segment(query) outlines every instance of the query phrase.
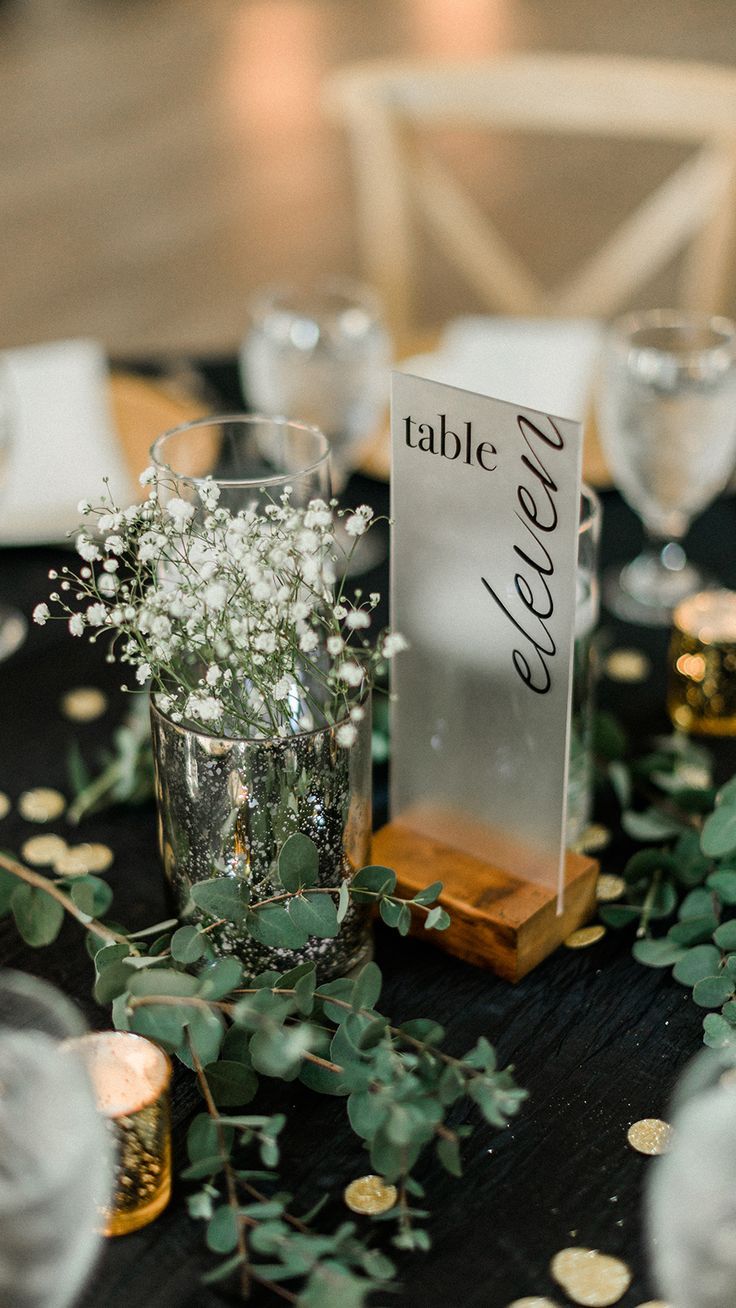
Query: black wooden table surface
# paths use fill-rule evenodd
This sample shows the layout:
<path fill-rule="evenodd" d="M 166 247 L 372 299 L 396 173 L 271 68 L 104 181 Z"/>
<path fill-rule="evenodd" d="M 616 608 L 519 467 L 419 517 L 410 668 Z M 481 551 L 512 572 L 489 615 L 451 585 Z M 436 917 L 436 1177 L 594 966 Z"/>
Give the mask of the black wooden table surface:
<path fill-rule="evenodd" d="M 401 1293 L 377 1295 L 375 1301 L 427 1308 L 500 1308 L 518 1296 L 556 1294 L 547 1269 L 555 1251 L 574 1243 L 623 1257 L 635 1274 L 621 1308 L 632 1308 L 655 1295 L 646 1273 L 641 1228 L 642 1183 L 650 1161 L 627 1148 L 626 1129 L 637 1118 L 666 1115 L 669 1094 L 682 1065 L 701 1047 L 702 1012 L 668 974 L 639 967 L 630 956 L 630 934 L 609 932 L 599 944 L 582 951 L 560 950 L 516 987 L 450 958 L 426 943 L 400 939 L 380 925 L 376 927 L 376 958 L 386 977 L 381 1008 L 397 1020 L 430 1015 L 446 1026 L 450 1050 L 463 1053 L 483 1033 L 495 1044 L 502 1062 L 512 1062 L 530 1097 L 514 1124 L 499 1133 L 468 1112 L 476 1130 L 464 1149 L 464 1177 L 454 1181 L 430 1159 L 423 1168 L 431 1216 L 432 1252 L 401 1259 Z M 0 667 L 0 787 L 15 801 L 24 788 L 47 784 L 68 793 L 67 752 L 74 739 L 92 764 L 127 705 L 118 691 L 119 671 L 105 663 L 101 649 L 70 639 L 61 623 L 32 628 L 23 649 Z M 213 1261 L 203 1246 L 203 1227 L 187 1217 L 182 1188 L 177 1182 L 171 1206 L 152 1226 L 107 1243 L 83 1305 L 212 1308 L 228 1300 L 227 1292 L 201 1287 L 199 1276 Z M 310 1207 L 323 1191 L 333 1196 L 319 1220 L 332 1224 L 348 1216 L 339 1198 L 346 1183 L 370 1170 L 367 1156 L 345 1123 L 344 1101 L 313 1095 L 301 1086 L 264 1083 L 252 1111 L 288 1111 L 282 1169 L 297 1211 Z M 70 839 L 104 840 L 117 855 L 109 877 L 115 893 L 115 917 L 136 928 L 169 914 L 155 850 L 153 809 L 119 809 L 89 819 L 71 835 L 63 820 L 51 826 Z M 646 683 L 625 687 L 602 681 L 598 698 L 640 737 L 669 728 L 663 710 L 667 633 L 622 626 L 604 613 L 605 636 L 612 647 L 635 647 L 649 654 L 653 671 Z M 49 978 L 81 1003 L 93 1025 L 106 1025 L 110 1017 L 90 1003 L 91 967 L 78 926 L 67 922 L 57 943 L 47 950 L 30 951 L 7 919 L 0 923 L 0 962 Z M 691 554 L 726 583 L 736 586 L 736 504 L 725 498 L 708 511 L 690 533 Z M 47 570 L 59 562 L 59 550 L 33 549 L 0 553 L 0 596 L 30 611 L 48 590 Z M 617 495 L 604 495 L 603 561 L 625 560 L 637 550 L 641 531 Z M 110 693 L 110 706 L 104 718 L 85 726 L 69 723 L 58 711 L 64 690 L 91 683 Z M 187 1075 L 177 1075 L 173 1100 L 177 1141 L 198 1099 Z M 206 367 L 223 406 L 238 404 L 235 369 L 228 361 Z M 0 847 L 15 851 L 35 830 L 13 811 L 0 825 Z M 619 869 L 628 849 L 616 839 L 602 857 L 605 870 Z M 355 479 L 351 493 L 385 503 L 385 488 Z M 736 751 L 730 743 L 716 750 L 722 777 L 736 769 Z M 380 578 L 371 574 L 363 582 L 371 590 Z M 276 1302 L 257 1295 L 253 1303 Z"/>

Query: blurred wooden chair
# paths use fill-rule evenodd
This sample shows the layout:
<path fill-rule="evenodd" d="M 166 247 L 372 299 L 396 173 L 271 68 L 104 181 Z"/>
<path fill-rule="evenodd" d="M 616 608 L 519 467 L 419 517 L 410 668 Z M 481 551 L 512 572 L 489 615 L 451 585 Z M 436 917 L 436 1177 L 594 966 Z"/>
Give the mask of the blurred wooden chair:
<path fill-rule="evenodd" d="M 415 212 L 421 214 L 444 254 L 470 284 L 491 313 L 609 317 L 628 305 L 635 293 L 682 251 L 679 303 L 685 306 L 710 311 L 723 310 L 736 228 L 736 71 L 721 67 L 625 58 L 542 53 L 510 55 L 471 63 L 378 62 L 348 66 L 331 75 L 324 87 L 325 105 L 348 129 L 357 185 L 358 214 L 364 276 L 382 295 L 392 329 L 401 347 L 416 339 L 413 289 L 417 277 Z M 482 126 L 495 130 L 663 141 L 693 145 L 692 154 L 642 202 L 574 273 L 552 288 L 543 286 L 483 210 L 428 144 L 425 136 L 437 128 Z M 570 221 L 576 222 L 575 203 L 571 196 Z"/>

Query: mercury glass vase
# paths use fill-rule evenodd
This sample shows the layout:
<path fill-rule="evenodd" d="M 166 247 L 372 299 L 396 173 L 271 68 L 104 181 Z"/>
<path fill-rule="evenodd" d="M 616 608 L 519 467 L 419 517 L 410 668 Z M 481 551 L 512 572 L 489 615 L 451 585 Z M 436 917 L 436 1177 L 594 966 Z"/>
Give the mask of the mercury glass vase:
<path fill-rule="evenodd" d="M 337 724 L 279 739 L 218 737 L 173 721 L 152 702 L 151 711 L 158 814 L 159 850 L 179 915 L 186 920 L 211 927 L 212 921 L 191 901 L 191 885 L 213 877 L 238 876 L 248 879 L 252 904 L 283 891 L 277 871 L 279 849 L 290 835 L 300 831 L 315 843 L 319 857 L 318 886 L 337 886 L 369 862 L 371 830 L 371 718 L 369 701 L 352 747 L 342 748 L 336 741 Z M 267 969 L 285 971 L 307 960 L 316 962 L 320 980 L 347 973 L 370 956 L 369 909 L 351 904 L 335 938 L 310 938 L 301 949 L 272 948 L 255 941 L 241 926 L 224 922 L 208 932 L 218 954 L 237 956 L 250 976 Z"/>

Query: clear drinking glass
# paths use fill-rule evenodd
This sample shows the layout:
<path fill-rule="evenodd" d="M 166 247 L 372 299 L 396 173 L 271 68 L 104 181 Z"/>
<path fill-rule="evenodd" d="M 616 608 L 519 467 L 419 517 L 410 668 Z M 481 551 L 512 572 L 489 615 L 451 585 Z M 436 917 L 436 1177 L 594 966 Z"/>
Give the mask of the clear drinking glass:
<path fill-rule="evenodd" d="M 220 487 L 220 505 L 234 514 L 249 507 L 257 508 L 278 499 L 288 485 L 292 490 L 291 503 L 302 507 L 314 498 L 329 500 L 331 493 L 329 447 L 325 436 L 316 427 L 278 417 L 234 414 L 204 418 L 181 426 L 161 435 L 151 447 L 151 457 L 156 467 L 172 474 L 176 486 L 162 488 L 162 494 L 176 495 L 198 503 L 197 487 L 209 475 Z"/>
<path fill-rule="evenodd" d="M 626 501 L 642 518 L 646 540 L 644 551 L 617 574 L 604 580 L 604 597 L 610 609 L 626 620 L 651 625 L 668 625 L 673 607 L 685 596 L 703 587 L 703 576 L 687 558 L 681 543 L 691 522 L 725 486 L 736 462 L 736 326 L 725 318 L 663 310 L 627 315 L 613 324 L 604 358 L 598 407 L 601 435 L 613 478 Z"/>
<path fill-rule="evenodd" d="M 0 496 L 7 480 L 13 427 L 13 401 L 10 381 L 7 370 L 0 359 Z M 0 603 L 0 660 L 7 658 L 23 643 L 27 632 L 27 623 L 20 611 L 12 607 Z"/>
<path fill-rule="evenodd" d="M 599 617 L 598 552 L 602 516 L 600 501 L 591 488 L 583 483 L 581 492 L 576 589 L 575 632 L 573 663 L 571 727 L 568 775 L 566 845 L 571 847 L 580 839 L 591 818 L 593 791 L 593 742 L 595 671 L 594 635 Z"/>
<path fill-rule="evenodd" d="M 73 1003 L 49 984 L 17 971 L 0 971 L 0 1302 L 4 1308 L 64 1308 L 76 1299 L 100 1245 L 99 1206 L 106 1199 L 111 1181 L 111 1163 L 105 1125 L 98 1113 L 90 1080 L 80 1056 L 62 1048 L 62 1041 L 85 1033 L 85 1023 Z"/>
<path fill-rule="evenodd" d="M 387 406 L 391 345 L 378 300 L 368 288 L 344 278 L 328 278 L 308 287 L 287 286 L 265 289 L 250 305 L 250 326 L 242 347 L 240 363 L 244 391 L 249 401 L 262 412 L 279 413 L 317 425 L 329 440 L 333 483 L 338 494 L 345 485 L 361 442 L 374 432 Z"/>

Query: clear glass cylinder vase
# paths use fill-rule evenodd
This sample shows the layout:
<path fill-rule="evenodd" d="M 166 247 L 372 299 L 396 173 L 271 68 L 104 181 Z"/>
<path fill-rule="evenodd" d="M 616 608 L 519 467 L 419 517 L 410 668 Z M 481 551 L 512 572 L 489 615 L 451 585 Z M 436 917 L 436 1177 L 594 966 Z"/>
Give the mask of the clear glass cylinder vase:
<path fill-rule="evenodd" d="M 371 714 L 368 700 L 353 743 L 348 749 L 338 744 L 336 734 L 341 723 L 282 738 L 220 738 L 173 721 L 151 701 L 151 712 L 160 854 L 180 917 L 210 927 L 213 922 L 192 902 L 191 886 L 199 881 L 226 876 L 247 878 L 252 904 L 283 892 L 277 869 L 279 851 L 287 838 L 298 831 L 315 843 L 319 858 L 318 886 L 339 886 L 369 861 L 371 830 Z M 227 922 L 208 931 L 217 954 L 237 956 L 250 976 L 267 969 L 285 971 L 305 961 L 315 961 L 322 980 L 350 971 L 370 957 L 369 909 L 351 904 L 335 938 L 310 938 L 302 949 L 271 948 L 254 940 L 241 926 Z"/>

